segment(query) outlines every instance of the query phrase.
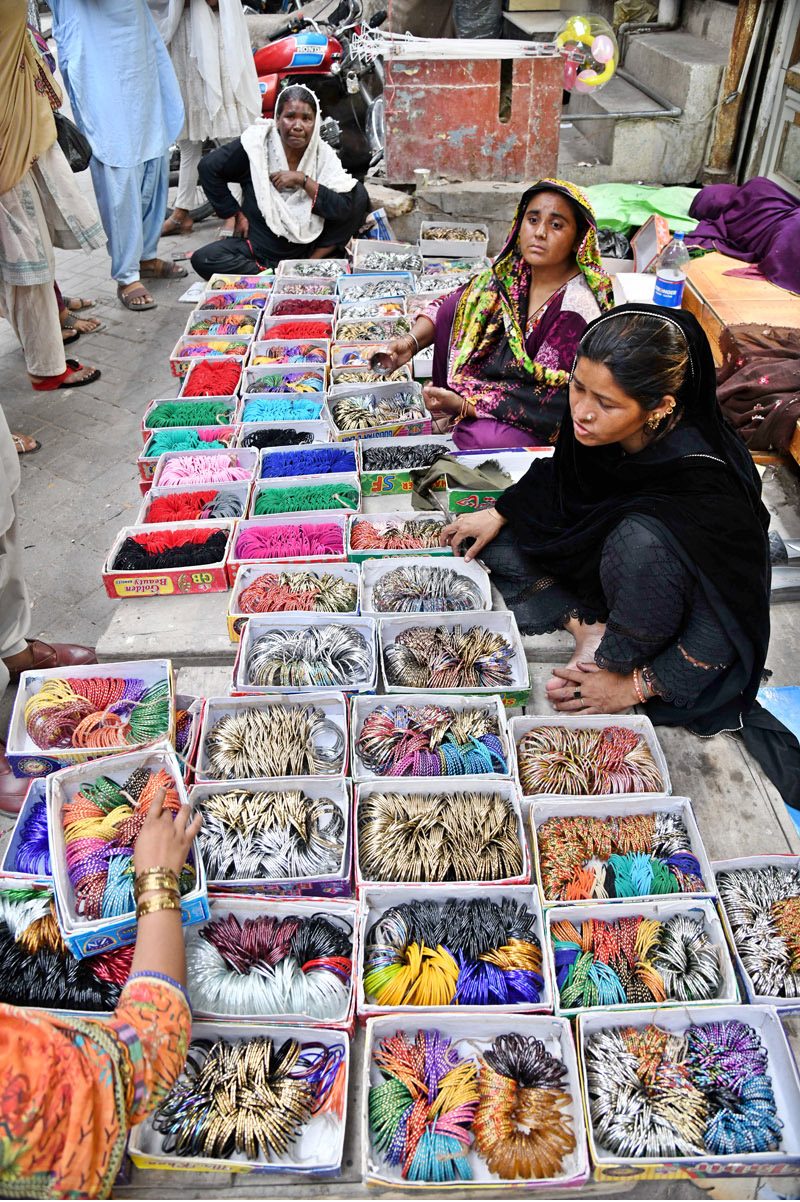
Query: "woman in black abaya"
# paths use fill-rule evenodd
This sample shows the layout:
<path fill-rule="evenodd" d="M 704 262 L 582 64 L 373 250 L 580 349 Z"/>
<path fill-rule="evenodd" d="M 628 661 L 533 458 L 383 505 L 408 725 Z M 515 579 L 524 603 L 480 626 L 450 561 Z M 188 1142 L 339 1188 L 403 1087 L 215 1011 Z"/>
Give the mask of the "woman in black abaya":
<path fill-rule="evenodd" d="M 523 631 L 536 634 L 563 627 L 575 635 L 576 651 L 568 665 L 556 668 L 546 690 L 556 710 L 568 713 L 618 713 L 642 701 L 655 724 L 684 725 L 701 736 L 742 729 L 749 748 L 764 762 L 762 742 L 779 740 L 800 758 L 800 746 L 756 701 L 769 642 L 769 593 L 768 516 L 760 498 L 760 480 L 745 446 L 725 422 L 716 399 L 714 362 L 706 336 L 691 313 L 644 305 L 625 305 L 593 321 L 582 337 L 570 383 L 569 405 L 552 459 L 536 461 L 522 480 L 504 492 L 494 508 L 457 518 L 441 536 L 455 551 L 472 538 L 466 557 L 482 556 Z M 800 805 L 800 777 L 797 773 L 795 804 Z"/>

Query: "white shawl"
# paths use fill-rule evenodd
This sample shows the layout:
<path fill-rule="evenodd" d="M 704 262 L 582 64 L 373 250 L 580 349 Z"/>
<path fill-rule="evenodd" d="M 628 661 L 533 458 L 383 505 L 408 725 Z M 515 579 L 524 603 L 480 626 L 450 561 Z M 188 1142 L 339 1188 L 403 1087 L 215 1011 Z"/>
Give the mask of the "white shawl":
<path fill-rule="evenodd" d="M 213 119 L 222 104 L 221 57 L 223 52 L 235 99 L 246 111 L 254 116 L 261 111 L 261 97 L 251 49 L 244 11 L 240 0 L 219 0 L 219 28 L 212 10 L 205 0 L 189 0 L 190 30 L 190 51 L 203 81 L 206 105 L 209 115 Z M 184 0 L 148 0 L 150 9 L 165 44 L 169 46 L 184 12 Z"/>
<path fill-rule="evenodd" d="M 312 200 L 301 187 L 281 192 L 272 185 L 269 176 L 275 172 L 289 170 L 286 154 L 274 120 L 259 119 L 241 134 L 241 143 L 249 158 L 252 180 L 258 205 L 268 227 L 275 235 L 299 244 L 310 244 L 321 234 L 324 224 L 323 218 L 312 213 Z M 311 138 L 297 169 L 313 180 L 338 193 L 349 193 L 356 185 L 357 180 L 346 172 L 334 150 L 321 140 L 320 133 L 320 114 L 316 97 L 309 91 L 309 103 L 314 102 L 316 118 Z"/>

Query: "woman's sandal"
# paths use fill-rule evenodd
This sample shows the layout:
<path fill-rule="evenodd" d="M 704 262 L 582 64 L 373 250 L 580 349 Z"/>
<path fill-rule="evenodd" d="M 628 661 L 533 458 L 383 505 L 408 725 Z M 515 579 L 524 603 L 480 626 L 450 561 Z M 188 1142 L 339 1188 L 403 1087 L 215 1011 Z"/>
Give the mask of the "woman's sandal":
<path fill-rule="evenodd" d="M 90 309 L 97 303 L 93 300 L 87 300 L 77 297 L 70 297 L 62 296 L 62 299 L 67 309 L 74 313 Z"/>
<path fill-rule="evenodd" d="M 105 324 L 96 318 L 79 318 L 69 313 L 61 322 L 62 331 L 67 330 L 75 331 L 75 338 L 65 338 L 63 342 L 67 343 L 73 341 L 82 334 L 87 334 L 100 331 L 105 328 Z M 77 330 L 77 322 L 83 322 L 84 324 L 93 323 L 89 329 L 81 330 Z"/>
<path fill-rule="evenodd" d="M 157 307 L 157 303 L 142 284 L 138 283 L 136 287 L 123 292 L 124 285 L 118 284 L 117 289 L 117 294 L 118 298 L 125 308 L 131 311 L 143 311 Z M 149 299 L 143 303 L 134 303 L 137 297 L 148 297 Z"/>
<path fill-rule="evenodd" d="M 41 443 L 31 436 L 11 433 L 11 436 L 18 454 L 18 455 L 33 454 L 41 448 Z M 26 446 L 26 441 L 34 444 L 30 446 Z"/>
<path fill-rule="evenodd" d="M 79 380 L 67 380 L 67 376 L 78 371 L 84 370 L 84 366 L 75 359 L 67 359 L 64 373 L 44 378 L 38 383 L 32 383 L 33 389 L 37 391 L 49 391 L 64 388 L 71 388 L 85 386 L 94 382 L 102 375 L 99 369 L 91 369 L 88 376 Z"/>
<path fill-rule="evenodd" d="M 81 336 L 81 331 L 73 330 L 66 326 L 62 326 L 62 341 L 64 345 L 68 345 L 73 342 L 78 340 Z"/>
<path fill-rule="evenodd" d="M 143 279 L 161 279 L 180 278 L 184 277 L 188 274 L 186 269 L 174 262 L 167 262 L 161 259 L 156 259 L 151 267 L 140 264 L 140 277 Z"/>
<path fill-rule="evenodd" d="M 177 234 L 188 234 L 192 232 L 193 228 L 193 221 L 191 217 L 187 216 L 179 221 L 170 215 L 165 220 L 162 226 L 161 232 L 161 236 L 167 236 Z"/>

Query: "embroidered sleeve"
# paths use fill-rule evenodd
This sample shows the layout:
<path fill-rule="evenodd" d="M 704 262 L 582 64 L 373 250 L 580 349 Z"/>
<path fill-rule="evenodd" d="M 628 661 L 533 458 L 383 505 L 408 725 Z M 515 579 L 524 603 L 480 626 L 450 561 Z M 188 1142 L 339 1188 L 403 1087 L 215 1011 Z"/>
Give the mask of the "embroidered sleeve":
<path fill-rule="evenodd" d="M 129 1121 L 133 1124 L 139 1122 L 152 1110 L 171 1088 L 183 1068 L 191 1032 L 191 1012 L 185 993 L 179 985 L 164 977 L 146 974 L 139 974 L 129 979 L 121 993 L 118 1005 L 110 1024 L 124 1049 L 122 1065 Z"/>

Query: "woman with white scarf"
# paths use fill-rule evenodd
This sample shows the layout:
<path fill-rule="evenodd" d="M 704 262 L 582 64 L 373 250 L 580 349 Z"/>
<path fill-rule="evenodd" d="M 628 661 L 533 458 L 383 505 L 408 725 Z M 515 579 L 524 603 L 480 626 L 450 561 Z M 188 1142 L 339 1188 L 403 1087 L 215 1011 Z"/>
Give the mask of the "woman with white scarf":
<path fill-rule="evenodd" d="M 324 258 L 343 247 L 360 227 L 370 205 L 365 186 L 345 171 L 334 151 L 320 138 L 320 113 L 316 96 L 307 88 L 294 84 L 280 94 L 274 120 L 258 120 L 237 139 L 203 157 L 199 169 L 200 182 L 219 217 L 236 217 L 233 236 L 201 247 L 191 257 L 193 269 L 206 280 L 214 273 L 252 273 L 275 266 L 283 258 Z M 238 183 L 242 190 L 241 205 L 234 197 L 228 185 Z"/>
<path fill-rule="evenodd" d="M 178 143 L 180 154 L 180 172 L 174 210 L 162 226 L 162 235 L 191 232 L 193 223 L 188 211 L 197 205 L 198 170 L 205 138 L 228 140 L 238 136 L 261 112 L 261 98 L 241 0 L 148 0 L 153 17 L 169 52 L 184 102 L 185 122 Z"/>

